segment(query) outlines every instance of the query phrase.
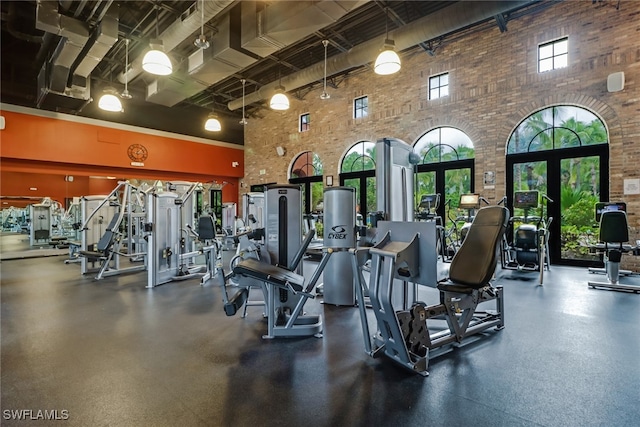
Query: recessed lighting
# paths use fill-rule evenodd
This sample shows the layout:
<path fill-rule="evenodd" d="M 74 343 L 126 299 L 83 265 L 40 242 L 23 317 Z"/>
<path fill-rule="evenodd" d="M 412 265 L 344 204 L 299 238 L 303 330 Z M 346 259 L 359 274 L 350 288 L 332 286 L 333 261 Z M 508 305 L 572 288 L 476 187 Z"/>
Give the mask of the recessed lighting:
<path fill-rule="evenodd" d="M 35 187 L 30 187 L 30 190 L 33 191 L 37 191 L 37 188 Z"/>

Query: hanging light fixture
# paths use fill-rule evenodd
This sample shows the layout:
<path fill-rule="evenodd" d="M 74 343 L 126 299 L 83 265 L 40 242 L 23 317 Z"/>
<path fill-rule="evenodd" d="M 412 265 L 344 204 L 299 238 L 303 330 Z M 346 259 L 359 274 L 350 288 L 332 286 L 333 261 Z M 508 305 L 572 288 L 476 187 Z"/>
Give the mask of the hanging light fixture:
<path fill-rule="evenodd" d="M 401 66 L 400 58 L 395 51 L 395 44 L 393 40 L 389 39 L 388 28 L 388 8 L 385 8 L 385 20 L 386 34 L 383 49 L 376 59 L 374 66 L 375 73 L 381 75 L 388 75 L 393 74 L 400 70 Z"/>
<path fill-rule="evenodd" d="M 328 40 L 323 40 L 322 43 L 324 46 L 324 77 L 323 88 L 323 92 L 320 97 L 320 98 L 324 100 L 330 98 L 330 96 L 327 92 L 327 49 L 329 42 Z"/>
<path fill-rule="evenodd" d="M 270 108 L 276 110 L 285 110 L 289 109 L 290 104 L 288 99 L 284 91 L 284 87 L 280 85 L 276 88 L 276 92 L 273 96 L 270 101 Z"/>
<path fill-rule="evenodd" d="M 123 112 L 122 105 L 120 99 L 116 95 L 116 91 L 113 87 L 109 87 L 104 90 L 104 94 L 100 98 L 98 103 L 98 107 L 103 110 L 111 112 Z"/>
<path fill-rule="evenodd" d="M 208 116 L 204 126 L 205 130 L 214 132 L 221 131 L 221 124 L 214 111 L 215 101 L 215 97 L 212 102 L 212 110 L 210 114 Z"/>
<path fill-rule="evenodd" d="M 151 50 L 146 53 L 142 61 L 142 68 L 149 73 L 157 75 L 168 75 L 172 73 L 172 65 L 170 59 L 164 51 L 162 40 L 157 39 L 158 35 L 158 7 L 156 6 L 156 39 L 151 40 L 150 43 Z"/>
<path fill-rule="evenodd" d="M 200 4 L 201 14 L 201 32 L 194 42 L 195 46 L 201 49 L 205 49 L 209 48 L 210 44 L 207 40 L 205 35 L 204 34 L 204 0 L 201 0 Z"/>
<path fill-rule="evenodd" d="M 244 126 L 248 123 L 245 117 L 245 85 L 246 81 L 245 79 L 241 79 L 242 87 L 242 119 L 238 123 Z"/>
<path fill-rule="evenodd" d="M 213 132 L 221 131 L 221 124 L 219 120 L 218 119 L 216 114 L 212 112 L 213 113 L 210 113 L 206 121 L 204 126 L 205 130 L 210 131 L 215 131 Z"/>
<path fill-rule="evenodd" d="M 119 95 L 124 99 L 131 99 L 132 97 L 128 90 L 128 71 L 129 66 L 128 62 L 129 44 L 130 40 L 129 39 L 125 39 L 125 67 L 124 71 L 125 83 L 124 82 L 125 87 L 123 92 Z"/>
<path fill-rule="evenodd" d="M 276 110 L 285 110 L 289 109 L 290 104 L 288 98 L 284 92 L 285 88 L 281 85 L 281 75 L 279 79 L 279 84 L 276 88 L 276 93 L 272 97 L 270 101 L 270 108 Z"/>

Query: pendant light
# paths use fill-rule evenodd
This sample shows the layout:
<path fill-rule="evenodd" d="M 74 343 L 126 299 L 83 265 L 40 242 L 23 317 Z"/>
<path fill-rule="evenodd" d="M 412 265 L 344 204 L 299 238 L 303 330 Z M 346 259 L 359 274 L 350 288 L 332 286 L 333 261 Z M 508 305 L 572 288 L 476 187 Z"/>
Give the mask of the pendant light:
<path fill-rule="evenodd" d="M 284 87 L 279 85 L 276 89 L 276 92 L 273 96 L 270 101 L 270 108 L 276 110 L 285 110 L 289 109 L 290 104 L 288 99 L 284 92 Z"/>
<path fill-rule="evenodd" d="M 279 84 L 276 88 L 276 93 L 272 97 L 270 101 L 270 108 L 276 110 L 285 110 L 289 109 L 290 104 L 288 98 L 284 92 L 285 88 L 281 85 L 281 77 L 280 75 Z"/>
<path fill-rule="evenodd" d="M 244 126 L 248 123 L 245 117 L 245 87 L 246 81 L 245 79 L 241 79 L 242 87 L 242 119 L 238 123 Z"/>
<path fill-rule="evenodd" d="M 98 107 L 103 110 L 111 112 L 123 112 L 122 105 L 120 99 L 116 96 L 117 92 L 113 87 L 109 87 L 104 90 L 104 94 L 100 98 L 98 103 Z"/>
<path fill-rule="evenodd" d="M 329 42 L 328 40 L 323 40 L 322 43 L 324 46 L 324 73 L 323 92 L 320 97 L 321 99 L 325 100 L 330 98 L 330 96 L 327 92 L 327 49 Z"/>
<path fill-rule="evenodd" d="M 219 120 L 218 119 L 216 114 L 212 112 L 213 113 L 210 113 L 206 121 L 204 126 L 205 130 L 214 132 L 221 131 L 221 124 Z"/>
<path fill-rule="evenodd" d="M 131 99 L 132 97 L 128 90 L 128 71 L 129 65 L 128 61 L 129 45 L 130 41 L 129 39 L 125 39 L 125 66 L 124 73 L 125 81 L 124 85 L 125 85 L 124 91 L 120 94 L 121 98 L 126 99 Z"/>
<path fill-rule="evenodd" d="M 158 6 L 155 6 L 156 10 L 156 38 L 150 41 L 151 50 L 146 53 L 142 61 L 142 68 L 149 73 L 157 75 L 168 75 L 172 73 L 172 65 L 170 59 L 164 51 L 163 42 L 157 38 L 159 36 L 158 31 Z"/>
<path fill-rule="evenodd" d="M 388 75 L 393 74 L 400 70 L 401 66 L 400 58 L 395 51 L 395 44 L 393 40 L 389 39 L 388 30 L 388 8 L 385 8 L 385 20 L 386 34 L 382 52 L 377 56 L 374 66 L 374 73 L 381 75 Z"/>
<path fill-rule="evenodd" d="M 217 117 L 217 116 L 214 111 L 215 102 L 215 98 L 213 99 L 212 110 L 211 112 L 208 116 L 204 126 L 204 129 L 208 131 L 216 132 L 221 131 L 221 124 Z"/>
<path fill-rule="evenodd" d="M 207 40 L 205 35 L 204 34 L 204 0 L 201 0 L 200 4 L 201 14 L 201 32 L 194 42 L 195 46 L 201 49 L 205 49 L 209 48 L 210 44 Z"/>

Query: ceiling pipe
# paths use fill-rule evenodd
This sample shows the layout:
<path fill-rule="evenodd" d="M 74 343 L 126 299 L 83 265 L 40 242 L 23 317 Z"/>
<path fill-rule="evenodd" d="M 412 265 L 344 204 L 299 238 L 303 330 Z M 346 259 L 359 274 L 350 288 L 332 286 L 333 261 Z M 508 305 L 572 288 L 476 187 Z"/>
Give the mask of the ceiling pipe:
<path fill-rule="evenodd" d="M 525 6 L 535 2 L 534 0 L 518 1 L 458 2 L 410 23 L 393 31 L 389 31 L 389 37 L 393 39 L 399 52 L 424 42 L 450 33 L 492 18 L 496 16 Z M 273 95 L 280 84 L 285 87 L 285 91 L 291 91 L 313 83 L 322 79 L 324 75 L 324 61 L 316 64 L 282 78 L 281 81 L 275 81 L 263 86 L 256 91 L 245 96 L 245 105 L 258 102 L 269 98 Z M 362 66 L 373 61 L 383 45 L 385 34 L 358 45 L 346 52 L 338 54 L 329 59 L 327 63 L 327 75 L 331 76 L 345 71 L 349 69 Z M 235 110 L 242 107 L 242 99 L 235 99 L 228 103 L 229 110 Z"/>
<path fill-rule="evenodd" d="M 192 13 L 183 20 L 181 16 L 156 38 L 163 41 L 164 52 L 168 53 L 185 40 L 193 35 L 194 32 L 200 31 L 201 23 L 201 13 Z M 197 4 L 203 5 L 205 22 L 210 20 L 230 6 L 234 4 L 235 0 L 208 0 Z M 142 61 L 144 53 L 131 61 L 130 67 L 125 78 L 125 72 L 121 72 L 117 77 L 117 80 L 122 83 L 126 81 L 130 82 L 143 72 L 142 65 Z"/>

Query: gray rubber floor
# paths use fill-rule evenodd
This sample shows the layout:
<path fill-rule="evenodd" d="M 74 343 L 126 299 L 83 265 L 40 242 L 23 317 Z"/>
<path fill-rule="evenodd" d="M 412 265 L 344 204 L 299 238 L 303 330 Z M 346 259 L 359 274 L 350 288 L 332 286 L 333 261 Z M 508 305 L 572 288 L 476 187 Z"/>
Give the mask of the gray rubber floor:
<path fill-rule="evenodd" d="M 306 304 L 308 313 L 324 313 L 324 338 L 262 340 L 267 328 L 259 307 L 250 307 L 248 318 L 224 316 L 219 287 L 212 284 L 200 287 L 197 280 L 170 283 L 151 290 L 145 289 L 145 273 L 109 278 L 99 281 L 80 275 L 79 264 L 64 264 L 64 257 L 51 257 L 1 261 L 1 425 L 140 426 L 638 426 L 640 421 L 640 294 L 588 289 L 586 280 L 598 278 L 584 269 L 553 266 L 541 288 L 534 273 L 498 270 L 496 283 L 505 288 L 506 328 L 499 332 L 490 331 L 431 360 L 428 378 L 409 373 L 384 358 L 373 359 L 366 355 L 357 308 L 322 305 L 318 298 Z M 437 301 L 437 294 L 426 287 L 420 294 L 429 303 Z M 32 420 L 45 415 L 44 410 L 67 421 Z M 638 276 L 621 279 L 640 284 Z M 305 274 L 314 267 L 307 261 Z M 29 419 L 16 421 L 17 413 Z"/>

